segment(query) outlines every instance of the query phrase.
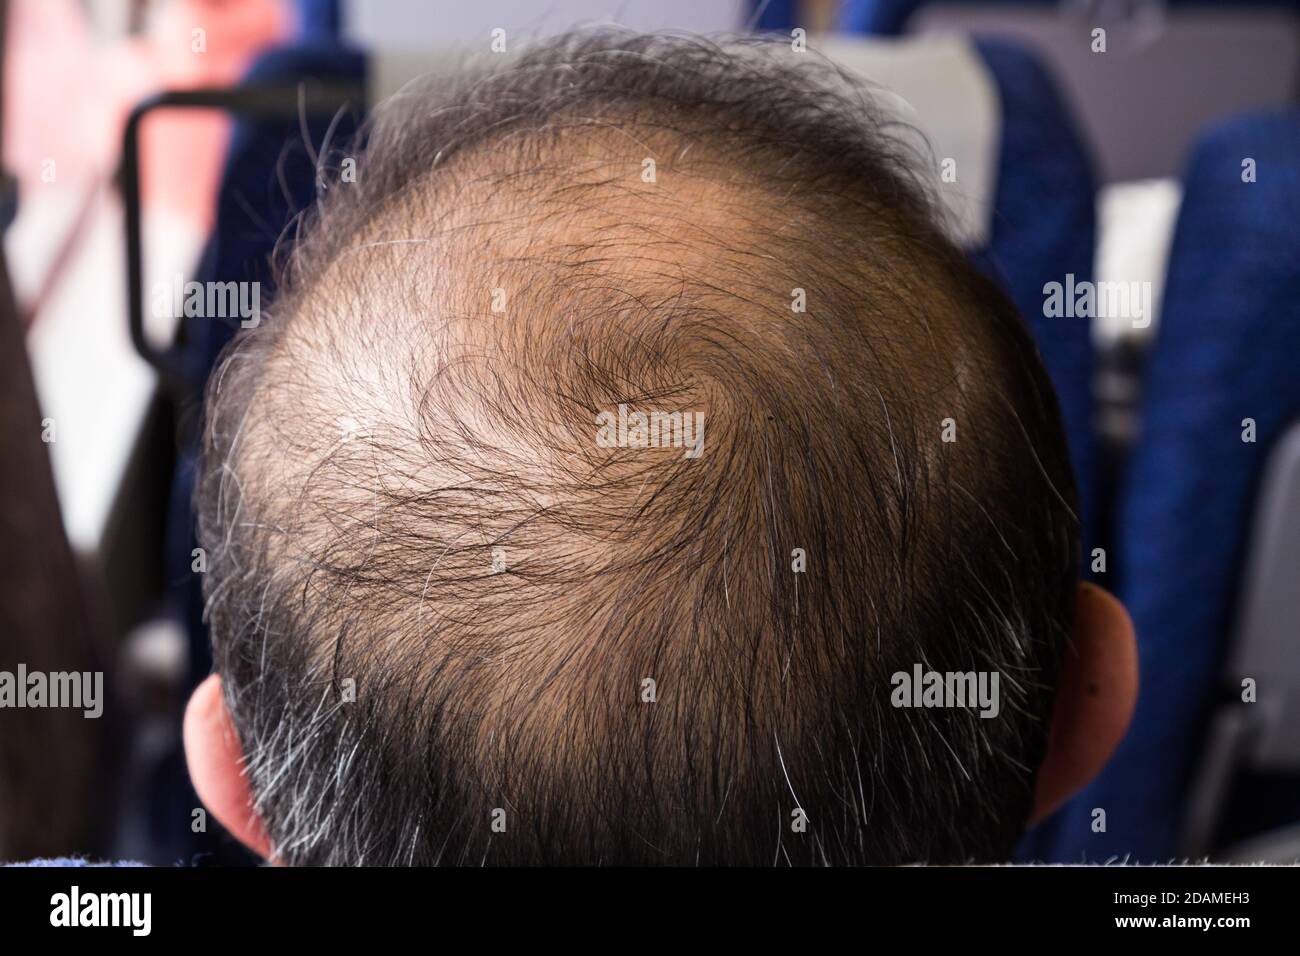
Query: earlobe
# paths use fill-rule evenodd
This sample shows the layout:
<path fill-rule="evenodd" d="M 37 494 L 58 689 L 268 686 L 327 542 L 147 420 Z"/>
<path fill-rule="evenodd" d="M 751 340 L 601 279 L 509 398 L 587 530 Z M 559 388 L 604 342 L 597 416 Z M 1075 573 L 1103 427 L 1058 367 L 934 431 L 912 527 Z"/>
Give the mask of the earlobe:
<path fill-rule="evenodd" d="M 270 859 L 271 847 L 264 828 L 254 809 L 237 734 L 225 705 L 220 677 L 213 673 L 195 689 L 186 709 L 183 730 L 185 752 L 191 780 L 202 802 L 225 828 L 251 850 L 266 859 Z"/>
<path fill-rule="evenodd" d="M 1047 752 L 1037 778 L 1031 824 L 1046 817 L 1087 784 L 1101 771 L 1125 735 L 1134 712 L 1138 688 L 1138 658 L 1133 624 L 1122 604 L 1105 590 L 1090 584 L 1080 584 L 1072 638 L 1062 658 Z"/>

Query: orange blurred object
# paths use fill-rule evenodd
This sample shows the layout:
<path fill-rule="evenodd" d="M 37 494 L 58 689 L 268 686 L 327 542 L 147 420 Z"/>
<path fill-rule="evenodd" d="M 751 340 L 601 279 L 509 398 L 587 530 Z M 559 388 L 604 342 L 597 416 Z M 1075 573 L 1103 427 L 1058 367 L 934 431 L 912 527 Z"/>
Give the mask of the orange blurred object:
<path fill-rule="evenodd" d="M 6 57 L 4 162 L 20 183 L 20 202 L 38 198 L 36 191 L 58 185 L 92 191 L 112 174 L 119 158 L 123 125 L 133 106 L 148 95 L 167 89 L 235 84 L 257 53 L 290 37 L 295 21 L 289 0 L 166 0 L 151 4 L 144 34 L 105 44 L 98 41 L 81 5 L 73 0 L 11 0 Z M 186 220 L 203 232 L 211 228 L 214 195 L 224 157 L 230 121 L 221 114 L 174 111 L 151 117 L 142 130 L 142 194 L 146 210 L 162 210 Z"/>

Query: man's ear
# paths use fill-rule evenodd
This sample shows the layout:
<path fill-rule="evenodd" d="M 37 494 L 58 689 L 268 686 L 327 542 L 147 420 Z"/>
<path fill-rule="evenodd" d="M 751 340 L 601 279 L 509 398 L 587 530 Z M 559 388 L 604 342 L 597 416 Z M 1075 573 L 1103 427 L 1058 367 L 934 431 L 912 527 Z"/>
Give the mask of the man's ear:
<path fill-rule="evenodd" d="M 1071 642 L 1063 654 L 1046 756 L 1038 774 L 1031 823 L 1041 821 L 1092 780 L 1108 762 L 1127 730 L 1135 709 L 1138 687 L 1138 658 L 1133 624 L 1122 604 L 1105 590 L 1090 584 L 1080 583 Z"/>
<path fill-rule="evenodd" d="M 264 827 L 254 808 L 247 777 L 244 771 L 242 752 L 234 726 L 225 704 L 220 677 L 213 673 L 196 688 L 186 708 L 183 727 L 184 746 L 191 780 L 199 797 L 207 808 L 228 831 L 253 852 L 266 859 L 270 859 L 271 847 Z"/>

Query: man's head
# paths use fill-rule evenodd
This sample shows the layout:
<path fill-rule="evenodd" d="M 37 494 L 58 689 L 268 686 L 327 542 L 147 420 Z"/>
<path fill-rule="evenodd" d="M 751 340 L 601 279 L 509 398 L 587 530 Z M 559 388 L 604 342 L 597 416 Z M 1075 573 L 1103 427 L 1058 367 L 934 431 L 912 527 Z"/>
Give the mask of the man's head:
<path fill-rule="evenodd" d="M 1119 738 L 1132 690 L 1107 648 L 1124 646 L 1121 610 L 1095 590 L 1076 611 L 1079 545 L 1068 456 L 1052 388 L 1014 308 L 939 232 L 913 157 L 898 153 L 864 93 L 806 53 L 683 39 L 588 32 L 539 46 L 503 71 L 408 90 L 380 112 L 354 182 L 332 186 L 294 251 L 280 296 L 263 325 L 233 348 L 211 381 L 199 513 L 217 681 L 200 689 L 187 725 L 187 747 L 199 793 L 239 837 L 283 862 L 893 863 L 1005 859 L 1027 819 L 1074 788 Z M 901 694 L 896 673 L 997 675 L 994 708 Z M 1072 627 L 1082 664 L 1057 676 Z M 1048 744 L 1056 687 L 1081 699 L 1061 707 Z"/>

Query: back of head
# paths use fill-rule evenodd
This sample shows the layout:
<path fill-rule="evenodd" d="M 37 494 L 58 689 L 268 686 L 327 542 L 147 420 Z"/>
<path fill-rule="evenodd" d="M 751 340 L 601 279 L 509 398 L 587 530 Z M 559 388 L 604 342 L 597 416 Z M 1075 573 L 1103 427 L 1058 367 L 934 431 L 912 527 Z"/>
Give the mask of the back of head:
<path fill-rule="evenodd" d="M 1005 859 L 1026 817 L 1078 569 L 1072 480 L 1052 389 L 1013 308 L 940 234 L 910 157 L 895 154 L 867 95 L 811 55 L 763 45 L 593 31 L 540 44 L 506 69 L 407 89 L 379 113 L 354 183 L 332 185 L 293 251 L 281 295 L 259 329 L 239 342 L 212 378 L 199 506 L 213 644 L 259 808 L 279 857 L 291 863 L 878 863 Z M 994 717 L 969 708 L 895 707 L 891 674 L 926 671 L 998 673 L 1001 699 Z"/>

